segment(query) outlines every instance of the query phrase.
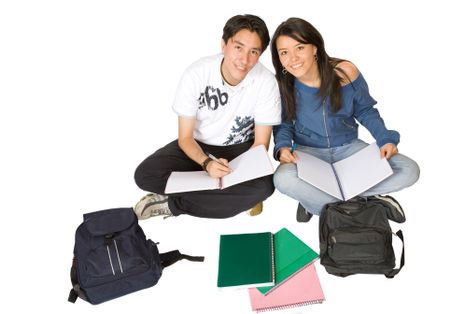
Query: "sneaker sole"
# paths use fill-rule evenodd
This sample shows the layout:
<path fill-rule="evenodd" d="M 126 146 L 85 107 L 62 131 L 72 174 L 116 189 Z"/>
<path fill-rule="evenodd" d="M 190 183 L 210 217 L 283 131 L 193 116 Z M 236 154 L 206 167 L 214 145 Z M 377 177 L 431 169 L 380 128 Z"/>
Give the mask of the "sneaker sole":
<path fill-rule="evenodd" d="M 151 193 L 150 193 L 143 197 L 142 197 L 140 201 L 135 205 L 134 210 L 134 211 L 136 215 L 139 220 L 147 219 L 158 215 L 145 214 L 145 212 L 150 208 L 148 207 L 153 207 L 157 210 L 159 210 L 165 207 L 167 207 L 167 205 L 162 206 L 158 206 L 158 205 L 167 204 L 167 198 L 163 200 L 157 201 L 153 201 L 148 198 L 150 198 L 155 194 Z M 150 212 L 151 214 L 151 209 Z"/>
<path fill-rule="evenodd" d="M 152 209 L 161 210 L 159 209 L 163 209 L 168 206 L 166 205 L 167 201 L 160 201 L 150 204 L 146 204 L 142 210 L 140 212 L 140 219 L 145 219 L 156 216 L 160 216 L 158 215 L 160 214 L 151 216 Z M 146 211 L 150 213 L 151 214 L 145 214 Z"/>
<path fill-rule="evenodd" d="M 256 216 L 262 213 L 263 209 L 263 207 L 262 203 L 259 203 L 256 205 L 251 209 L 247 211 L 247 214 L 250 216 Z"/>

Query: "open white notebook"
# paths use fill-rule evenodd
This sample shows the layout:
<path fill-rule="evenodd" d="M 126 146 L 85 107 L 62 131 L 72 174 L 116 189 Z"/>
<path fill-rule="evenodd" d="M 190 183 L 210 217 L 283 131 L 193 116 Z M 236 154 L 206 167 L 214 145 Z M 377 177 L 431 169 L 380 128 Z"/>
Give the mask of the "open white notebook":
<path fill-rule="evenodd" d="M 316 157 L 301 151 L 297 150 L 296 153 L 299 158 L 297 165 L 298 177 L 327 193 L 341 200 L 347 200 L 362 193 L 391 175 L 393 172 L 386 158 L 381 158 L 379 149 L 375 142 L 349 157 L 340 161 L 330 164 Z"/>
<path fill-rule="evenodd" d="M 229 162 L 232 172 L 220 179 L 210 177 L 206 171 L 172 172 L 167 182 L 165 190 L 165 194 L 202 190 L 223 189 L 236 184 L 268 175 L 273 174 L 274 170 L 268 154 L 263 144 L 250 149 Z"/>

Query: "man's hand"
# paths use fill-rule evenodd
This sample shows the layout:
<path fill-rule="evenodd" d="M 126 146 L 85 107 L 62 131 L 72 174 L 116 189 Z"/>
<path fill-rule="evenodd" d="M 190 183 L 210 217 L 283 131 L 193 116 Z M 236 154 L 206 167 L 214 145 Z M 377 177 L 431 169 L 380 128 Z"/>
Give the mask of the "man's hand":
<path fill-rule="evenodd" d="M 209 175 L 210 176 L 214 178 L 220 178 L 230 173 L 232 171 L 229 167 L 228 162 L 225 158 L 220 158 L 216 160 L 218 161 L 212 160 L 207 164 L 206 169 L 206 170 Z"/>

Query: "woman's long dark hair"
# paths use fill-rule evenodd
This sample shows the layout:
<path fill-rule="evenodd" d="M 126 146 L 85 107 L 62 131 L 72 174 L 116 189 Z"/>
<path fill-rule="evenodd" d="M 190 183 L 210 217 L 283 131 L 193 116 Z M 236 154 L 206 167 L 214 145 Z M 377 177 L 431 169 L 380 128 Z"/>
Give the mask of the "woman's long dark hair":
<path fill-rule="evenodd" d="M 276 72 L 276 78 L 279 84 L 280 92 L 286 111 L 287 117 L 291 120 L 295 120 L 295 104 L 294 83 L 296 78 L 289 73 L 283 74 L 283 67 L 280 61 L 276 45 L 277 39 L 281 36 L 287 36 L 304 44 L 313 44 L 317 49 L 317 63 L 321 82 L 319 90 L 319 96 L 323 102 L 329 96 L 331 104 L 331 108 L 333 112 L 337 112 L 341 107 L 341 95 L 340 90 L 342 78 L 335 72 L 338 71 L 348 79 L 347 75 L 340 69 L 335 66 L 339 63 L 345 60 L 329 57 L 325 50 L 323 38 L 316 28 L 306 21 L 299 18 L 290 18 L 279 25 L 272 38 L 271 45 L 272 62 Z"/>

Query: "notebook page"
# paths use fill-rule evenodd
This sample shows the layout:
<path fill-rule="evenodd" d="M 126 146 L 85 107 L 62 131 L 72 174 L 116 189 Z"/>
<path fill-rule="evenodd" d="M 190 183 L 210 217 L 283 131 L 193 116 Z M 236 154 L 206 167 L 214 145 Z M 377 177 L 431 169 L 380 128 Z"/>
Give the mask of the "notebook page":
<path fill-rule="evenodd" d="M 232 171 L 231 173 L 222 178 L 223 188 L 234 185 L 239 183 L 257 178 L 268 175 L 273 174 L 273 167 L 264 145 L 260 145 L 250 149 L 236 158 L 229 162 L 229 166 L 231 167 Z"/>
<path fill-rule="evenodd" d="M 346 200 L 362 193 L 391 175 L 393 172 L 386 158 L 380 158 L 380 151 L 376 143 L 373 143 L 349 157 L 333 164 L 336 172 L 339 178 L 345 199 Z"/>
<path fill-rule="evenodd" d="M 167 182 L 165 190 L 165 194 L 202 190 L 210 190 L 219 188 L 219 179 L 215 179 L 209 176 L 206 171 L 190 171 L 186 172 L 172 172 Z"/>
<path fill-rule="evenodd" d="M 299 158 L 297 162 L 297 167 L 298 177 L 302 179 L 310 184 L 331 195 L 339 199 L 342 199 L 341 193 L 332 167 L 329 163 L 322 160 L 314 156 L 296 149 L 296 153 Z"/>

